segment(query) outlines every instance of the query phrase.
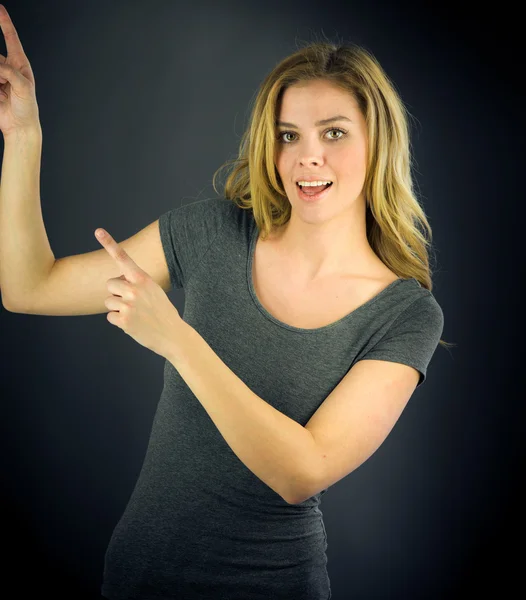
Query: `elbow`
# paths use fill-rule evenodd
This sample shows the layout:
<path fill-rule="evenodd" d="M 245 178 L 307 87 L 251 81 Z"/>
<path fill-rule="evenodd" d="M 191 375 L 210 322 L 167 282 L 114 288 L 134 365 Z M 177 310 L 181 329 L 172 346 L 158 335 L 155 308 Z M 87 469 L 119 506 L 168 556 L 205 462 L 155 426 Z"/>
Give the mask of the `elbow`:
<path fill-rule="evenodd" d="M 314 460 L 303 472 L 303 476 L 295 478 L 296 484 L 293 491 L 289 495 L 286 500 L 288 504 L 295 505 L 301 504 L 316 494 L 322 489 L 320 486 L 320 479 L 317 475 L 317 471 L 313 468 Z"/>
<path fill-rule="evenodd" d="M 21 311 L 17 309 L 15 304 L 13 303 L 6 297 L 2 294 L 2 304 L 3 308 L 9 312 L 16 313 L 21 312 Z"/>
<path fill-rule="evenodd" d="M 315 489 L 314 486 L 308 486 L 304 485 L 300 489 L 296 490 L 295 494 L 286 499 L 286 502 L 291 505 L 297 505 L 301 504 L 310 498 L 315 495 L 316 491 L 309 491 Z"/>
<path fill-rule="evenodd" d="M 296 469 L 295 476 L 290 480 L 294 482 L 289 488 L 289 493 L 286 500 L 288 504 L 301 504 L 319 492 L 324 487 L 320 487 L 323 480 L 323 468 L 322 459 L 315 441 L 311 433 L 305 429 L 308 434 L 308 443 L 307 447 L 303 447 Z"/>

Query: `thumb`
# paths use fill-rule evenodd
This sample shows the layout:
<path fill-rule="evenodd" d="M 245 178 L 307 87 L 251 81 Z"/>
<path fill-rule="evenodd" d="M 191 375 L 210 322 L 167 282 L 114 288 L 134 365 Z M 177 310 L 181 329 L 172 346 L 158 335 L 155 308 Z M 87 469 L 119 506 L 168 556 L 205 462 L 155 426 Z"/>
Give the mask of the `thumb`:
<path fill-rule="evenodd" d="M 2 83 L 9 82 L 14 92 L 21 97 L 26 97 L 31 94 L 32 80 L 25 77 L 21 70 L 19 70 L 9 64 L 0 62 L 0 78 L 2 78 Z"/>

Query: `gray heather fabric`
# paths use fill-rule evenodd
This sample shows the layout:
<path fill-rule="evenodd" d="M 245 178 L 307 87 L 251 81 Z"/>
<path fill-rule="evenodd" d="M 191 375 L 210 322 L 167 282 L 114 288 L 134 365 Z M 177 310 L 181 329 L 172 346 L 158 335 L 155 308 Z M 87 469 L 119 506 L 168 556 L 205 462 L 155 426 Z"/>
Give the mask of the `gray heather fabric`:
<path fill-rule="evenodd" d="M 327 541 L 320 501 L 323 492 L 297 505 L 289 505 L 245 466 L 230 448 L 207 413 L 170 362 L 165 362 L 163 387 L 142 469 L 126 508 L 113 533 L 106 553 L 102 594 L 110 599 L 261 600 L 326 600 L 331 597 L 326 555 Z M 443 313 L 434 296 L 414 279 L 399 279 L 339 321 L 317 329 L 301 329 L 279 322 L 257 300 L 252 281 L 252 258 L 258 231 L 251 211 L 241 209 L 222 197 L 197 201 L 165 212 L 158 221 L 173 288 L 185 288 L 184 320 L 194 327 L 228 366 L 260 397 L 303 426 L 357 360 L 378 359 L 408 364 L 419 370 L 421 386 L 443 330 Z"/>

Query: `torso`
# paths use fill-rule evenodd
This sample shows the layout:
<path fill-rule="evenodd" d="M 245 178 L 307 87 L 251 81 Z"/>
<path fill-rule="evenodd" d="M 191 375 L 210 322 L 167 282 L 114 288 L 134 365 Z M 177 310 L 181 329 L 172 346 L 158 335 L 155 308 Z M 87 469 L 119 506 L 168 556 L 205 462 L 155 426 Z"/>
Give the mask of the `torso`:
<path fill-rule="evenodd" d="M 270 238 L 262 242 L 258 236 L 253 256 L 252 273 L 253 284 L 260 303 L 273 317 L 284 323 L 297 328 L 314 329 L 334 323 L 374 297 L 399 277 L 377 258 L 376 267 L 365 277 L 357 277 L 352 275 L 327 277 L 314 283 L 300 283 L 293 280 L 293 272 L 284 259 L 278 244 Z"/>

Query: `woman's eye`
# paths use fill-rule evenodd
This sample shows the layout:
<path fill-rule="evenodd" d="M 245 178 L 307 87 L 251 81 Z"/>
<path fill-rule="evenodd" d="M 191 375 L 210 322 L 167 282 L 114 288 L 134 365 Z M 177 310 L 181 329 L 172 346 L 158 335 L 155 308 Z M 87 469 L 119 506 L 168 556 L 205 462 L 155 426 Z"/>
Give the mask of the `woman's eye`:
<path fill-rule="evenodd" d="M 284 144 L 288 144 L 291 143 L 291 140 L 286 141 L 283 136 L 289 135 L 293 135 L 291 136 L 297 135 L 293 132 L 285 131 L 284 132 L 280 132 L 278 136 L 278 142 L 280 142 Z M 336 137 L 330 136 L 330 139 L 335 141 L 340 139 L 344 136 L 346 132 L 343 130 L 338 128 L 334 128 L 325 132 L 325 133 L 336 132 L 341 134 L 342 135 Z"/>
<path fill-rule="evenodd" d="M 285 139 L 284 141 L 283 136 L 288 135 L 294 135 L 289 132 L 283 132 L 278 135 L 278 140 L 282 142 L 285 142 Z"/>

